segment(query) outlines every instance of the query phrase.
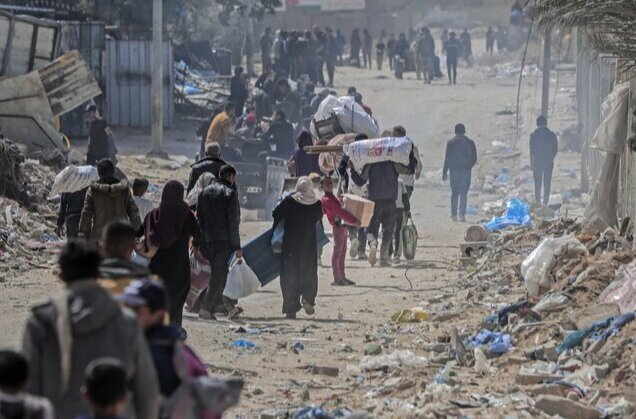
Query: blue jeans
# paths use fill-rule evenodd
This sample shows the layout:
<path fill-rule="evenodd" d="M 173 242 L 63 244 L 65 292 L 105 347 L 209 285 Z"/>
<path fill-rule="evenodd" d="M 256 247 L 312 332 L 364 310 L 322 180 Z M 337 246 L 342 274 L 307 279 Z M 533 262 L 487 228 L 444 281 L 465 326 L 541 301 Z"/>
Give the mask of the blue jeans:
<path fill-rule="evenodd" d="M 450 179 L 451 193 L 451 215 L 455 217 L 456 216 L 464 217 L 466 213 L 468 190 L 469 192 L 471 181 L 471 170 L 451 170 L 449 175 Z"/>

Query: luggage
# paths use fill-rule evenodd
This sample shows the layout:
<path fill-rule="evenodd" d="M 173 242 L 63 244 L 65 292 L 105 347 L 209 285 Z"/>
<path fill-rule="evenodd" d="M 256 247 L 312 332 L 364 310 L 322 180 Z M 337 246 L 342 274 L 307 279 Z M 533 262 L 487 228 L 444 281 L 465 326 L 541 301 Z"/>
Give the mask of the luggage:
<path fill-rule="evenodd" d="M 359 141 L 344 145 L 343 148 L 344 153 L 349 156 L 356 170 L 360 173 L 366 164 L 371 164 L 389 161 L 406 166 L 408 166 L 410 161 L 410 155 L 413 150 L 413 142 L 407 137 L 384 137 L 386 138 L 372 139 Z"/>
<path fill-rule="evenodd" d="M 252 294 L 258 290 L 261 285 L 258 278 L 248 265 L 243 258 L 237 258 L 233 256 L 230 262 L 226 285 L 222 295 L 235 300 L 240 298 L 244 298 Z"/>
<path fill-rule="evenodd" d="M 408 260 L 413 260 L 415 257 L 417 245 L 418 237 L 416 226 L 415 226 L 411 217 L 409 218 L 402 227 L 402 237 L 404 257 Z"/>

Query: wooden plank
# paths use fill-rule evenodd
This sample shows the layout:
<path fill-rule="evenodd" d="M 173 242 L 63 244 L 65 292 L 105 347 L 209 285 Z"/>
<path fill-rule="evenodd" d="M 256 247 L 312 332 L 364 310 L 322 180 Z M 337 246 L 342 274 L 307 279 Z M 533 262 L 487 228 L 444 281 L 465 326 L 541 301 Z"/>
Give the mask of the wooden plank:
<path fill-rule="evenodd" d="M 342 152 L 343 150 L 343 146 L 341 145 L 316 145 L 314 146 L 306 146 L 302 149 L 305 151 L 309 154 L 317 154 L 325 152 L 327 153 L 330 152 Z"/>

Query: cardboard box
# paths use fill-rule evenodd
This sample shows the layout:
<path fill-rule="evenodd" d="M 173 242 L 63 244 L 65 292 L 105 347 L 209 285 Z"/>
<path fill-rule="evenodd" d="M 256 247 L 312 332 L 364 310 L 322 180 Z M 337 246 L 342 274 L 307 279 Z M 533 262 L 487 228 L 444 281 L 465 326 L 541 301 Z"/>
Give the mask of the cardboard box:
<path fill-rule="evenodd" d="M 344 208 L 350 213 L 356 217 L 361 223 L 361 227 L 368 227 L 370 223 L 371 219 L 373 215 L 375 203 L 374 202 L 358 196 L 350 194 L 343 194 L 343 200 Z"/>

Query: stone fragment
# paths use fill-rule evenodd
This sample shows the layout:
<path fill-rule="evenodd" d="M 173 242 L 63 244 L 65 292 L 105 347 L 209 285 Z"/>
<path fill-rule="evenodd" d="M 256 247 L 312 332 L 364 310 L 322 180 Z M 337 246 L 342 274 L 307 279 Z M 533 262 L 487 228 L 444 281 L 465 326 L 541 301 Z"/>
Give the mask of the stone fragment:
<path fill-rule="evenodd" d="M 537 400 L 535 404 L 535 408 L 549 415 L 558 415 L 567 419 L 597 419 L 601 417 L 601 413 L 594 407 L 584 403 L 567 399 L 568 398 L 550 395 L 541 395 Z"/>

